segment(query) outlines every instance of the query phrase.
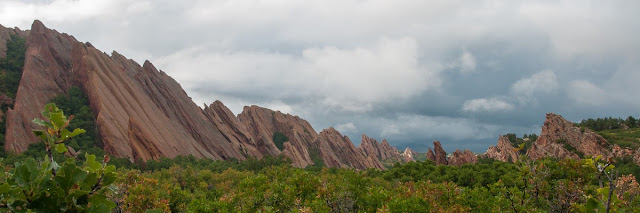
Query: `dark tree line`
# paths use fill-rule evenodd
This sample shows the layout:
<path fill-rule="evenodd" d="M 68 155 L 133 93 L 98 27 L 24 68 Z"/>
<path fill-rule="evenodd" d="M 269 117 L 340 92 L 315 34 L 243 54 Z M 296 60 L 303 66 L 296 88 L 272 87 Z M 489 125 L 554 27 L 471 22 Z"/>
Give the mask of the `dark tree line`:
<path fill-rule="evenodd" d="M 583 120 L 579 123 L 577 125 L 581 127 L 585 127 L 590 129 L 594 131 L 611 130 L 616 129 L 622 129 L 627 127 L 630 128 L 636 128 L 640 127 L 640 123 L 637 119 L 632 116 L 628 116 L 627 119 L 617 118 L 607 117 L 609 118 L 598 118 L 596 119 L 590 118 Z"/>

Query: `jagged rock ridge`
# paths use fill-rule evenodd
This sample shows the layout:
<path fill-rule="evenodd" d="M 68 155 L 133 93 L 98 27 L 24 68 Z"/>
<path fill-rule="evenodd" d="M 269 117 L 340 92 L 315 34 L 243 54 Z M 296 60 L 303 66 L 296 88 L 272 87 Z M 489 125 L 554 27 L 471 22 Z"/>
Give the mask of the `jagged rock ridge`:
<path fill-rule="evenodd" d="M 475 164 L 478 159 L 477 155 L 465 148 L 463 152 L 457 149 L 450 157 L 447 157 L 447 154 L 442 147 L 440 141 L 433 141 L 434 149 L 429 148 L 427 154 L 427 160 L 433 161 L 438 165 L 457 165 L 455 166 L 466 164 Z"/>
<path fill-rule="evenodd" d="M 586 128 L 581 128 L 577 127 L 571 122 L 558 115 L 552 113 L 548 113 L 540 135 L 536 141 L 526 154 L 532 159 L 537 159 L 548 156 L 562 158 L 568 157 L 570 158 L 579 159 L 580 155 L 595 156 L 599 155 L 608 156 L 612 153 L 608 150 L 610 144 L 601 136 Z"/>
<path fill-rule="evenodd" d="M 511 143 L 507 137 L 500 135 L 497 144 L 497 146 L 490 146 L 489 148 L 483 156 L 497 160 L 499 160 L 505 162 L 516 162 L 518 158 L 518 155 L 515 150 L 515 147 L 512 146 Z"/>
<path fill-rule="evenodd" d="M 195 105 L 179 84 L 164 72 L 155 68 L 148 60 L 142 66 L 114 51 L 110 56 L 87 43 L 81 43 L 72 36 L 46 28 L 40 21 L 34 21 L 30 32 L 0 27 L 0 49 L 4 47 L 8 35 L 15 34 L 27 37 L 25 60 L 22 79 L 14 102 L 14 107 L 6 112 L 7 119 L 6 150 L 10 152 L 23 152 L 29 144 L 39 141 L 30 133 L 35 126 L 29 121 L 38 116 L 42 106 L 55 96 L 66 91 L 73 86 L 79 87 L 88 95 L 90 107 L 95 114 L 97 127 L 106 152 L 114 156 L 144 161 L 166 157 L 185 155 L 215 159 L 242 159 L 283 154 L 291 158 L 295 166 L 302 167 L 319 163 L 332 167 L 348 167 L 360 169 L 373 168 L 384 169 L 381 160 L 403 160 L 398 151 L 384 140 L 375 156 L 367 155 L 353 145 L 349 138 L 330 128 L 317 133 L 308 122 L 296 116 L 285 114 L 256 106 L 245 107 L 242 113 L 236 117 L 222 102 L 216 101 L 203 109 Z M 273 143 L 274 132 L 280 132 L 289 138 L 281 150 Z"/>

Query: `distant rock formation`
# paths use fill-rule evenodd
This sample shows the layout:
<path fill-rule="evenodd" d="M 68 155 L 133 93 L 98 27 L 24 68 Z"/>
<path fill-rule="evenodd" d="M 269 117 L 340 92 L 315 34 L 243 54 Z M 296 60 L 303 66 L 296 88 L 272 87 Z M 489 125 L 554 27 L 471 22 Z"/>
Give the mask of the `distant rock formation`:
<path fill-rule="evenodd" d="M 552 157 L 563 158 L 570 157 L 568 158 L 580 159 L 579 155 L 592 156 L 602 155 L 605 156 L 610 156 L 611 153 L 608 149 L 610 144 L 601 136 L 586 128 L 581 128 L 577 127 L 571 122 L 558 115 L 552 113 L 548 113 L 540 135 L 531 148 L 527 151 L 527 155 L 533 160 L 548 156 Z"/>
<path fill-rule="evenodd" d="M 419 154 L 411 149 L 412 148 L 407 147 L 401 155 L 402 156 L 404 161 L 406 162 L 410 162 L 415 161 L 414 155 L 415 156 Z"/>
<path fill-rule="evenodd" d="M 518 155 L 515 150 L 515 147 L 512 146 L 510 141 L 509 140 L 506 136 L 500 135 L 498 141 L 497 146 L 490 146 L 489 148 L 483 156 L 497 160 L 505 162 L 516 162 L 518 158 Z"/>
<path fill-rule="evenodd" d="M 468 149 L 464 149 L 464 151 L 461 151 L 457 149 L 448 160 L 448 165 L 453 165 L 457 166 L 465 164 L 473 164 L 477 163 L 478 159 L 477 155 L 476 155 Z"/>
<path fill-rule="evenodd" d="M 439 140 L 438 142 L 437 140 L 433 142 L 434 148 L 434 156 L 436 164 L 437 165 L 448 165 L 447 156 L 447 154 L 442 147 Z"/>
<path fill-rule="evenodd" d="M 432 149 L 430 148 L 428 148 L 428 151 L 426 155 L 427 160 L 432 160 L 430 161 L 436 162 L 436 158 L 434 153 Z"/>
<path fill-rule="evenodd" d="M 366 156 L 371 156 L 376 159 L 377 159 L 381 162 L 389 163 L 399 162 L 403 162 L 403 157 L 395 147 L 391 147 L 385 138 L 380 144 L 375 139 L 371 138 L 364 134 L 363 133 L 361 143 L 359 146 L 360 151 Z"/>

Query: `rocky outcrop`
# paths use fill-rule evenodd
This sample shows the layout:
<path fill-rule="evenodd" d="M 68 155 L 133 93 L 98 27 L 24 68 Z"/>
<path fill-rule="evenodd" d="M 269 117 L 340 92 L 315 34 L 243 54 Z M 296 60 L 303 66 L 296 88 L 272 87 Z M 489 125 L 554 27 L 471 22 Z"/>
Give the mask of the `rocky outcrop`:
<path fill-rule="evenodd" d="M 42 106 L 56 95 L 64 92 L 72 86 L 77 86 L 83 89 L 89 98 L 91 107 L 96 116 L 97 126 L 106 152 L 117 157 L 126 157 L 132 160 L 147 160 L 162 157 L 174 157 L 180 155 L 191 155 L 216 159 L 224 159 L 233 155 L 234 151 L 223 146 L 228 142 L 215 139 L 209 141 L 193 135 L 206 135 L 206 132 L 196 133 L 190 129 L 192 122 L 201 122 L 193 117 L 206 118 L 200 108 L 189 108 L 190 99 L 177 83 L 169 81 L 169 77 L 158 71 L 147 61 L 142 67 L 136 63 L 116 53 L 109 56 L 87 44 L 79 42 L 71 36 L 48 29 L 39 21 L 35 21 L 27 38 L 24 70 L 13 109 L 7 112 L 6 150 L 12 152 L 23 152 L 29 144 L 38 141 L 30 132 L 34 127 L 30 121 L 39 115 Z M 176 111 L 171 112 L 161 106 L 170 103 Z M 191 109 L 198 109 L 192 112 L 177 114 Z M 212 147 L 220 148 L 215 151 Z"/>
<path fill-rule="evenodd" d="M 16 27 L 14 28 L 5 28 L 4 26 L 0 25 L 0 58 L 2 58 L 6 57 L 7 45 L 6 45 L 9 40 L 10 40 L 12 36 L 17 36 L 23 38 L 27 37 L 29 33 L 29 31 L 23 31 Z"/>
<path fill-rule="evenodd" d="M 383 140 L 380 145 L 380 150 L 381 160 L 384 161 L 388 161 L 399 162 L 403 161 L 403 159 L 398 149 L 395 147 L 390 146 L 390 145 L 386 139 L 383 139 Z"/>
<path fill-rule="evenodd" d="M 337 162 L 341 162 L 342 165 L 331 165 L 337 167 L 348 167 L 360 169 L 373 168 L 384 169 L 384 167 L 380 161 L 376 158 L 368 158 L 357 148 L 355 146 L 350 139 L 346 136 L 341 135 L 338 131 L 333 128 L 323 130 L 320 134 L 320 137 L 325 140 L 326 140 L 332 150 Z M 325 164 L 327 164 L 327 159 L 325 159 Z"/>
<path fill-rule="evenodd" d="M 334 167 L 363 169 L 372 168 L 384 169 L 384 167 L 377 158 L 370 158 L 355 147 L 349 138 L 341 134 L 333 128 L 326 129 L 318 134 L 308 122 L 296 116 L 291 115 L 256 106 L 245 107 L 238 118 L 249 134 L 254 138 L 256 146 L 263 155 L 275 155 L 281 152 L 285 155 L 292 159 L 295 166 L 302 167 L 316 164 L 310 156 L 318 154 L 325 166 Z M 281 133 L 290 138 L 282 151 L 277 148 L 273 140 L 273 135 L 277 132 Z"/>
<path fill-rule="evenodd" d="M 532 159 L 538 159 L 544 157 L 570 158 L 579 159 L 580 155 L 589 156 L 598 156 L 596 155 L 610 156 L 611 152 L 608 150 L 609 144 L 603 137 L 586 128 L 581 128 L 577 127 L 571 122 L 558 115 L 552 113 L 548 113 L 540 135 L 531 148 L 527 151 L 527 155 Z"/>
<path fill-rule="evenodd" d="M 246 106 L 241 114 L 237 115 L 239 119 L 256 141 L 257 148 L 265 155 L 277 155 L 282 152 L 293 160 L 294 166 L 303 167 L 314 164 L 308 152 L 307 147 L 314 145 L 318 135 L 308 122 L 296 116 L 290 115 L 253 105 L 254 106 Z M 285 146 L 283 150 L 279 150 L 276 146 L 273 140 L 273 135 L 277 132 L 282 133 L 288 137 L 290 145 Z M 313 148 L 317 148 L 315 145 Z"/>
<path fill-rule="evenodd" d="M 505 162 L 516 162 L 518 158 L 518 155 L 515 150 L 515 147 L 512 146 L 511 143 L 507 137 L 501 135 L 498 140 L 497 145 L 498 146 L 490 146 L 489 148 L 483 156 L 497 160 Z"/>
<path fill-rule="evenodd" d="M 403 158 L 397 148 L 390 146 L 387 140 L 385 138 L 380 144 L 373 138 L 369 137 L 363 133 L 361 143 L 359 146 L 359 150 L 366 156 L 372 156 L 380 161 L 385 163 L 390 164 L 397 162 L 403 162 Z"/>
<path fill-rule="evenodd" d="M 252 156 L 258 158 L 263 158 L 263 153 L 268 154 L 270 153 L 264 150 L 262 151 L 258 149 L 258 145 L 252 134 L 247 129 L 243 124 L 238 117 L 236 117 L 221 101 L 216 101 L 213 103 L 204 107 L 204 112 L 212 124 L 214 128 L 220 132 L 227 141 L 233 146 L 238 148 L 243 156 Z"/>
<path fill-rule="evenodd" d="M 403 158 L 404 162 L 410 162 L 415 161 L 414 155 L 415 156 L 419 154 L 411 149 L 412 148 L 407 147 L 401 155 Z"/>
<path fill-rule="evenodd" d="M 434 156 L 436 164 L 437 165 L 448 165 L 447 156 L 447 154 L 442 147 L 439 141 L 438 142 L 437 140 L 433 142 L 434 148 Z"/>
<path fill-rule="evenodd" d="M 428 153 L 427 151 L 426 158 L 428 160 L 432 160 L 430 161 L 436 162 L 435 154 L 434 153 L 432 149 L 430 148 L 428 148 Z"/>
<path fill-rule="evenodd" d="M 477 155 L 470 151 L 471 150 L 466 149 L 463 151 L 461 151 L 457 149 L 448 160 L 448 165 L 453 165 L 457 166 L 465 164 L 473 164 L 477 163 L 478 159 Z"/>

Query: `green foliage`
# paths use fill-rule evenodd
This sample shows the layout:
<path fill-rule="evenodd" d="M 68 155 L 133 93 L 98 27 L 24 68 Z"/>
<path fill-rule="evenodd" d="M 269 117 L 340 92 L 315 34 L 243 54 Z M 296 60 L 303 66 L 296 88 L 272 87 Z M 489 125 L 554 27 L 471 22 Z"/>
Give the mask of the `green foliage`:
<path fill-rule="evenodd" d="M 598 118 L 596 119 L 590 118 L 582 120 L 581 122 L 576 124 L 577 126 L 584 127 L 588 128 L 594 131 L 621 129 L 625 126 L 631 128 L 635 128 L 640 127 L 640 122 L 632 116 L 629 116 L 626 120 L 621 118 L 614 118 L 610 117 L 606 118 Z"/>
<path fill-rule="evenodd" d="M 623 148 L 629 148 L 633 150 L 640 148 L 640 128 L 633 128 L 626 130 L 622 129 L 606 130 L 598 131 L 597 133 L 604 137 L 609 143 L 618 145 Z"/>
<path fill-rule="evenodd" d="M 505 135 L 509 140 L 512 146 L 514 147 L 518 147 L 522 144 L 524 144 L 523 148 L 520 150 L 520 154 L 524 154 L 533 144 L 537 139 L 539 137 L 535 134 L 524 134 L 522 138 L 517 137 L 515 133 L 507 133 L 509 134 L 505 134 Z"/>
<path fill-rule="evenodd" d="M 103 146 L 99 139 L 92 110 L 89 106 L 89 101 L 87 97 L 79 87 L 71 87 L 66 94 L 61 94 L 55 97 L 51 101 L 64 111 L 75 116 L 73 122 L 69 124 L 69 128 L 72 129 L 78 128 L 87 130 L 86 133 L 73 138 L 68 141 L 67 145 L 78 151 L 93 154 L 99 156 L 103 156 L 105 153 L 101 147 Z"/>
<path fill-rule="evenodd" d="M 273 140 L 277 148 L 281 151 L 285 150 L 284 149 L 284 142 L 288 142 L 289 140 L 289 138 L 287 136 L 280 132 L 274 132 L 273 135 Z"/>
<path fill-rule="evenodd" d="M 16 35 L 12 35 L 10 40 L 7 41 L 7 53 L 5 58 L 0 58 L 0 94 L 4 93 L 7 97 L 15 98 L 22 73 L 22 69 L 24 64 L 25 48 L 25 39 L 20 37 Z"/>
<path fill-rule="evenodd" d="M 309 150 L 309 154 L 314 164 L 311 166 L 309 167 L 321 168 L 325 166 L 324 162 L 320 154 L 320 150 L 319 149 L 314 147 L 310 147 Z"/>
<path fill-rule="evenodd" d="M 44 160 L 38 163 L 34 158 L 28 157 L 21 161 L 15 163 L 15 167 L 6 172 L 2 164 L 2 179 L 4 183 L 0 187 L 0 210 L 9 210 L 15 212 L 109 212 L 115 207 L 114 203 L 105 198 L 103 186 L 110 186 L 116 179 L 115 166 L 106 166 L 109 158 L 105 157 L 102 162 L 97 161 L 94 155 L 85 154 L 85 160 L 82 166 L 76 165 L 74 158 L 69 158 L 60 166 L 54 159 L 53 153 L 64 153 L 72 156 L 76 154 L 69 151 L 64 142 L 86 131 L 82 129 L 66 130 L 74 116 L 67 117 L 54 103 L 46 104 L 41 114 L 46 120 L 35 118 L 33 122 L 46 128 L 43 130 L 36 130 L 32 132 L 42 140 L 46 153 Z"/>

